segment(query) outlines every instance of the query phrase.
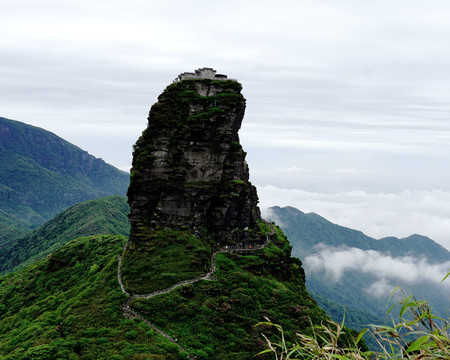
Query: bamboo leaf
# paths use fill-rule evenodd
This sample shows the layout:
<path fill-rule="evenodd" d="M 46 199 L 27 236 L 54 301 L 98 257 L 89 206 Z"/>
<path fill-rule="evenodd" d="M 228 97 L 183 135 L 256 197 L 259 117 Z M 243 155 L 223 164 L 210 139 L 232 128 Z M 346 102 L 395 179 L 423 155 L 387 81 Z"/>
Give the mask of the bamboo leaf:
<path fill-rule="evenodd" d="M 355 344 L 359 344 L 358 343 L 362 338 L 364 335 L 368 330 L 369 329 L 365 328 L 361 330 L 358 335 L 355 341 Z"/>
<path fill-rule="evenodd" d="M 405 350 L 405 354 L 407 354 L 414 351 L 420 350 L 423 343 L 424 344 L 429 338 L 429 336 L 424 336 L 419 338 L 409 345 L 409 347 Z"/>
<path fill-rule="evenodd" d="M 386 304 L 386 310 L 391 300 L 394 295 L 400 288 L 399 286 L 396 286 L 394 290 L 392 292 Z M 387 316 L 395 305 L 395 304 L 391 306 L 387 312 L 386 315 Z"/>
<path fill-rule="evenodd" d="M 273 352 L 271 349 L 268 349 L 264 350 L 254 355 L 253 357 L 255 357 L 262 354 Z"/>
<path fill-rule="evenodd" d="M 403 302 L 399 315 L 399 318 L 402 318 L 406 310 L 410 307 L 412 303 L 411 301 L 412 295 L 410 295 L 404 299 Z"/>

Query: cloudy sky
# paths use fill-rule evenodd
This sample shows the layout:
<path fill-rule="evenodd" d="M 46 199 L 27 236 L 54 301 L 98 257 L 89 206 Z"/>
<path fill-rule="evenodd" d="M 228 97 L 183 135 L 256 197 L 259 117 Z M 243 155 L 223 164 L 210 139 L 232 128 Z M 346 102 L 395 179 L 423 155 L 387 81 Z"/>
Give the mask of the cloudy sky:
<path fill-rule="evenodd" d="M 145 127 L 148 110 L 162 91 L 179 73 L 205 66 L 214 68 L 243 83 L 247 109 L 240 136 L 248 157 L 252 182 L 257 186 L 262 207 L 291 205 L 305 212 L 315 212 L 338 224 L 361 230 L 375 238 L 391 235 L 404 237 L 416 232 L 429 236 L 450 249 L 450 45 L 450 2 L 442 0 L 286 0 L 270 1 L 258 0 L 198 1 L 178 0 L 66 0 L 0 0 L 2 15 L 0 26 L 0 115 L 47 129 L 121 169 L 130 169 L 132 145 Z"/>

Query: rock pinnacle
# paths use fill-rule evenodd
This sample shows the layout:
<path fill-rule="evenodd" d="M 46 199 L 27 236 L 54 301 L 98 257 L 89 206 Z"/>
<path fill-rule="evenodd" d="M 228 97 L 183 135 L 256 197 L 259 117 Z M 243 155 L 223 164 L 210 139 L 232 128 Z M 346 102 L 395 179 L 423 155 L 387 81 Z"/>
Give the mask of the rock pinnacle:
<path fill-rule="evenodd" d="M 242 85 L 234 80 L 228 80 L 223 74 L 218 78 L 203 78 L 202 68 L 193 73 L 198 74 L 199 78 L 181 79 L 168 86 L 151 108 L 148 120 L 148 125 L 134 146 L 130 185 L 128 192 L 128 201 L 130 205 L 131 241 L 145 241 L 146 235 L 155 229 L 168 228 L 181 229 L 186 227 L 197 233 L 206 231 L 213 236 L 215 242 L 222 244 L 236 244 L 249 241 L 264 242 L 263 238 L 258 238 L 258 221 L 260 217 L 256 189 L 249 181 L 249 171 L 245 158 L 246 154 L 241 147 L 238 134 L 245 111 L 245 100 L 241 93 Z"/>

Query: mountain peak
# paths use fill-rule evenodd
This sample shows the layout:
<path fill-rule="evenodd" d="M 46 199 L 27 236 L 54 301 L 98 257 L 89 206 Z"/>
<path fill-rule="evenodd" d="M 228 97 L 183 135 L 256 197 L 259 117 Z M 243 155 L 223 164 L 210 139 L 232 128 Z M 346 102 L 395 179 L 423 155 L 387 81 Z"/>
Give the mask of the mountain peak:
<path fill-rule="evenodd" d="M 254 238 L 259 229 L 260 211 L 257 205 L 258 199 L 255 188 L 249 181 L 249 171 L 245 158 L 246 154 L 241 147 L 238 134 L 245 111 L 245 100 L 241 93 L 242 86 L 237 81 L 215 76 L 212 69 L 204 68 L 202 71 L 179 77 L 177 81 L 167 87 L 152 107 L 148 119 L 148 126 L 134 146 L 133 164 L 128 195 L 131 212 L 130 216 L 132 241 L 143 240 L 148 231 L 166 227 L 175 228 L 187 227 L 195 233 L 205 229 L 214 236 L 215 241 L 220 244 L 246 242 L 252 238 L 252 242 L 264 242 L 263 238 Z"/>

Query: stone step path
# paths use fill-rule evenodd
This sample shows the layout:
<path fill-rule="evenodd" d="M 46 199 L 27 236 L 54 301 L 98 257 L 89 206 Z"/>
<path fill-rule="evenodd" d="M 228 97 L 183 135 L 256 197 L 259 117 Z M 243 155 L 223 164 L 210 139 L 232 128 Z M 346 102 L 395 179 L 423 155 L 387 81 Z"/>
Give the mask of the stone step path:
<path fill-rule="evenodd" d="M 185 349 L 179 344 L 178 345 L 177 339 L 172 338 L 172 337 L 165 333 L 150 322 L 146 319 L 139 313 L 135 311 L 128 307 L 127 309 L 124 309 L 124 315 L 129 315 L 125 317 L 132 318 L 137 318 L 141 320 L 147 324 L 155 331 L 166 338 L 170 341 L 178 346 L 181 351 L 188 353 L 189 352 Z"/>
<path fill-rule="evenodd" d="M 119 254 L 118 257 L 118 271 L 117 276 L 119 284 L 120 284 L 121 290 L 124 293 L 128 296 L 129 296 L 129 294 L 126 290 L 123 284 L 122 279 L 121 272 L 122 258 L 122 254 Z"/>
<path fill-rule="evenodd" d="M 122 292 L 128 296 L 127 300 L 122 306 L 122 310 L 125 318 L 138 318 L 150 326 L 154 330 L 176 345 L 182 351 L 188 353 L 176 340 L 164 332 L 149 321 L 141 314 L 131 308 L 131 300 L 134 298 L 144 298 L 148 299 L 160 295 L 168 293 L 179 287 L 194 283 L 203 280 L 209 281 L 214 280 L 213 275 L 216 270 L 216 266 L 215 261 L 217 254 L 221 253 L 250 252 L 262 249 L 270 242 L 270 237 L 276 233 L 275 229 L 273 225 L 269 224 L 271 231 L 270 233 L 266 235 L 266 242 L 263 244 L 249 245 L 239 248 L 232 246 L 226 246 L 221 248 L 217 251 L 213 252 L 211 259 L 211 267 L 209 272 L 203 276 L 179 282 L 167 289 L 155 291 L 149 294 L 131 294 L 127 292 L 122 280 L 121 270 L 122 262 L 122 256 L 125 252 L 129 244 L 125 244 L 122 254 L 118 255 L 118 266 L 117 277 Z M 195 359 L 193 355 L 188 355 L 189 359 Z"/>

